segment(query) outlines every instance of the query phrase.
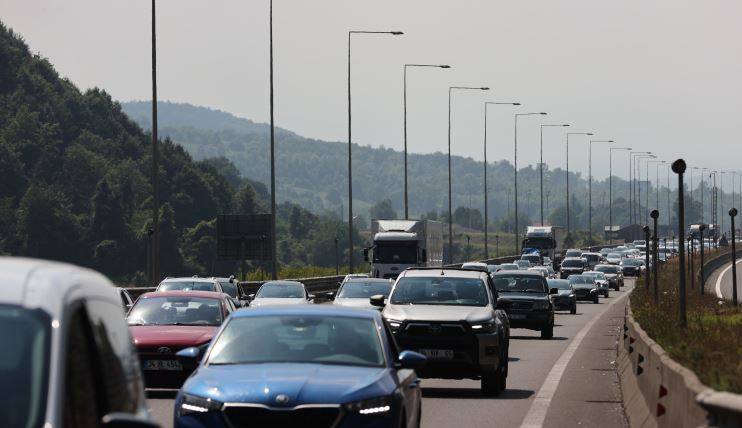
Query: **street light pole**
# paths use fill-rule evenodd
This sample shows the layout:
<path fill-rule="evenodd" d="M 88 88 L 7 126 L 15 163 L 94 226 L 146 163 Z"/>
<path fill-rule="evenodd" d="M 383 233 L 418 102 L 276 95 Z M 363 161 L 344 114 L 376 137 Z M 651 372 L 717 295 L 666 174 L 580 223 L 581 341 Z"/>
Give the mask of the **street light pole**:
<path fill-rule="evenodd" d="M 452 101 L 452 94 L 454 90 L 475 90 L 488 91 L 489 87 L 476 87 L 450 86 L 448 92 L 448 221 L 449 225 L 448 242 L 449 243 L 448 250 L 448 261 L 450 264 L 453 260 L 453 239 L 452 222 L 453 224 L 452 215 L 452 174 L 451 151 L 451 123 Z"/>
<path fill-rule="evenodd" d="M 271 164 L 270 168 L 271 188 L 271 237 L 272 241 L 271 250 L 271 274 L 273 281 L 278 278 L 277 244 L 276 229 L 276 201 L 275 146 L 275 131 L 274 108 L 274 60 L 273 37 L 273 0 L 270 0 L 269 13 L 269 47 L 270 51 L 269 68 L 270 92 L 269 96 L 270 100 L 270 158 Z"/>
<path fill-rule="evenodd" d="M 581 135 L 592 136 L 594 133 L 584 132 L 578 132 L 572 133 L 568 132 L 566 135 L 566 210 L 567 220 L 567 234 L 569 237 L 571 233 L 570 218 L 570 210 L 569 187 L 569 139 L 570 135 Z"/>
<path fill-rule="evenodd" d="M 401 35 L 405 33 L 398 31 L 368 31 L 350 30 L 348 34 L 347 69 L 347 96 L 348 102 L 347 106 L 348 128 L 348 210 L 349 214 L 348 219 L 348 244 L 349 252 L 348 257 L 349 273 L 353 273 L 353 210 L 352 187 L 352 122 L 351 81 L 351 43 L 353 35 L 367 35 L 374 34 Z"/>
<path fill-rule="evenodd" d="M 488 246 L 488 191 L 487 168 L 487 129 L 488 105 L 505 105 L 520 106 L 521 104 L 517 102 L 485 102 L 484 106 L 484 172 L 483 170 L 484 177 L 484 243 L 485 259 L 489 259 Z"/>
<path fill-rule="evenodd" d="M 589 205 L 589 233 L 588 238 L 589 246 L 593 245 L 592 234 L 592 143 L 613 143 L 615 140 L 589 140 L 589 184 L 588 189 L 589 197 L 588 195 Z"/>
<path fill-rule="evenodd" d="M 611 230 L 611 235 L 612 233 L 613 222 L 612 209 L 613 205 L 612 188 L 612 154 L 613 150 L 622 150 L 631 152 L 632 148 L 628 147 L 614 147 L 609 149 L 609 222 Z M 612 242 L 612 235 L 609 238 L 609 242 Z"/>
<path fill-rule="evenodd" d="M 543 159 L 543 127 L 569 127 L 569 124 L 541 124 L 540 127 L 540 161 L 539 165 L 540 169 L 540 222 L 541 226 L 544 226 L 544 197 L 543 168 L 544 164 Z"/>
<path fill-rule="evenodd" d="M 634 180 L 636 176 L 635 174 L 636 170 L 635 169 L 634 164 L 636 160 L 636 156 L 643 155 L 651 155 L 651 152 L 646 151 L 642 152 L 636 152 L 630 151 L 630 172 L 629 195 L 629 211 L 630 223 L 633 224 L 637 222 L 636 215 L 635 198 L 636 194 L 635 189 L 636 185 Z"/>
<path fill-rule="evenodd" d="M 422 67 L 448 69 L 452 67 L 447 65 L 417 64 L 405 64 L 403 68 L 403 100 L 404 122 L 404 200 L 405 220 L 409 219 L 408 198 L 408 151 L 407 128 L 407 71 L 408 67 Z"/>
<path fill-rule="evenodd" d="M 657 166 L 665 162 L 660 160 L 658 161 L 648 161 L 646 164 L 646 176 L 647 182 L 646 197 L 646 208 L 647 212 L 646 221 L 648 226 L 650 223 L 650 216 L 651 216 L 649 204 L 649 199 L 650 187 L 651 183 L 649 174 L 650 164 L 657 164 Z"/>
<path fill-rule="evenodd" d="M 152 174 L 152 188 L 153 194 L 152 213 L 153 233 L 151 247 L 151 282 L 152 286 L 156 286 L 159 282 L 160 276 L 160 239 L 159 214 L 160 209 L 159 186 L 159 160 L 158 137 L 157 104 L 157 79 L 156 56 L 156 0 L 152 0 L 151 5 L 151 54 L 152 58 L 151 62 L 152 72 Z"/>
<path fill-rule="evenodd" d="M 518 214 L 518 177 L 517 154 L 517 125 L 519 116 L 544 115 L 548 114 L 544 112 L 533 112 L 529 113 L 525 113 L 515 114 L 514 119 L 514 222 L 515 226 L 514 235 L 515 240 L 514 245 L 517 253 L 519 249 L 519 228 L 518 221 L 519 223 Z"/>

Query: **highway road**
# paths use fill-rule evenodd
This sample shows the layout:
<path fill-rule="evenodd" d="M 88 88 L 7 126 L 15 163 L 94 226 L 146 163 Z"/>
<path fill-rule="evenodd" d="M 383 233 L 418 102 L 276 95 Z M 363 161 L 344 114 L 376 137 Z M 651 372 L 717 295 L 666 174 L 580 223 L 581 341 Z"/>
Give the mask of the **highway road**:
<path fill-rule="evenodd" d="M 479 381 L 459 380 L 425 379 L 422 383 L 423 399 L 423 427 L 490 427 L 494 426 L 521 427 L 568 427 L 579 426 L 626 427 L 627 423 L 623 410 L 615 364 L 627 294 L 635 282 L 627 279 L 625 287 L 619 292 L 612 291 L 608 299 L 601 298 L 600 304 L 578 303 L 578 313 L 558 312 L 553 340 L 540 340 L 538 332 L 513 328 L 511 335 L 508 389 L 499 397 L 484 397 L 480 394 Z M 149 395 L 148 404 L 153 417 L 164 427 L 172 426 L 173 395 Z"/>
<path fill-rule="evenodd" d="M 718 297 L 731 301 L 732 297 L 732 286 L 733 288 L 731 262 L 730 262 L 716 272 L 710 277 L 706 286 L 708 290 Z M 737 260 L 737 289 L 738 299 L 742 301 L 742 260 Z"/>

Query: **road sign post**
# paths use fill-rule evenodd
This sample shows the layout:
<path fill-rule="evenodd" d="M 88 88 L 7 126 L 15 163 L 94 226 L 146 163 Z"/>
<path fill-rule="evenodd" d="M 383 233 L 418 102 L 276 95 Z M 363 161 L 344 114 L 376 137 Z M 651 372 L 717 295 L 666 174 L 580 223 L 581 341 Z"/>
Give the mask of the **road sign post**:
<path fill-rule="evenodd" d="M 257 214 L 253 215 L 218 215 L 217 220 L 217 260 L 235 260 L 240 262 L 243 278 L 247 277 L 245 260 L 271 261 L 274 242 L 272 234 L 271 214 Z"/>
<path fill-rule="evenodd" d="M 672 163 L 672 171 L 678 175 L 678 236 L 680 245 L 679 254 L 679 320 L 680 326 L 684 328 L 687 326 L 686 295 L 685 260 L 685 232 L 684 199 L 684 188 L 683 175 L 686 170 L 686 162 L 682 159 L 678 159 Z"/>

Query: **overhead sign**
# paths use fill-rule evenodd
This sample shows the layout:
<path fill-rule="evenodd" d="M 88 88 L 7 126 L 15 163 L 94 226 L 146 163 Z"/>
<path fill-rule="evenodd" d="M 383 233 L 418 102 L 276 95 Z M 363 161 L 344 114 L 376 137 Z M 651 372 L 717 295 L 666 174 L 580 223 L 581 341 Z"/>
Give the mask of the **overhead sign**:
<path fill-rule="evenodd" d="M 217 259 L 222 260 L 247 260 L 270 261 L 273 241 L 271 234 L 271 214 L 255 214 L 253 215 L 218 215 L 217 220 Z"/>

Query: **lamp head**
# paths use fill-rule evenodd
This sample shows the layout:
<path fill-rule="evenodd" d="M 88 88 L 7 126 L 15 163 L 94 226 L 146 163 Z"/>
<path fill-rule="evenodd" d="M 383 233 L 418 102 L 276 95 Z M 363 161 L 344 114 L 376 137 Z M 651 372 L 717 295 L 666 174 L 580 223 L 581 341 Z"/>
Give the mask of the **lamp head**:
<path fill-rule="evenodd" d="M 685 161 L 681 158 L 682 159 L 678 159 L 672 163 L 672 169 L 674 173 L 679 174 L 683 174 L 686 170 L 687 167 Z"/>

